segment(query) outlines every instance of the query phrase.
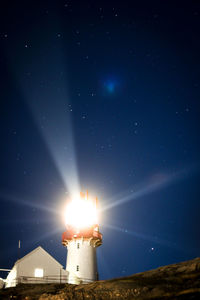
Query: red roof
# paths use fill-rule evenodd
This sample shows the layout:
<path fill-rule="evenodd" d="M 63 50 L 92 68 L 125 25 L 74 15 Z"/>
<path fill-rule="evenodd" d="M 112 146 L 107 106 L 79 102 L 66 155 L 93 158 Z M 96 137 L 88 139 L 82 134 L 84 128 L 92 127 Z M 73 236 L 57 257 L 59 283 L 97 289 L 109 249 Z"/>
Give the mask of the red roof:
<path fill-rule="evenodd" d="M 93 238 L 102 240 L 102 234 L 100 232 L 96 231 L 92 228 L 81 230 L 77 230 L 73 228 L 66 231 L 62 234 L 62 242 L 76 238 Z"/>

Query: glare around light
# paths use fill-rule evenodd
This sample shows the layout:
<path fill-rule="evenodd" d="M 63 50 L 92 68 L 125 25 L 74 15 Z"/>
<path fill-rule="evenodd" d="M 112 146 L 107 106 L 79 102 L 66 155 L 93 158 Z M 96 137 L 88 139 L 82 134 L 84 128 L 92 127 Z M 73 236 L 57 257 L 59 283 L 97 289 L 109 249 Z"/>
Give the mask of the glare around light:
<path fill-rule="evenodd" d="M 65 224 L 76 228 L 86 228 L 95 225 L 98 221 L 96 204 L 92 200 L 81 197 L 77 197 L 71 201 L 66 207 L 64 215 L 65 220 Z"/>

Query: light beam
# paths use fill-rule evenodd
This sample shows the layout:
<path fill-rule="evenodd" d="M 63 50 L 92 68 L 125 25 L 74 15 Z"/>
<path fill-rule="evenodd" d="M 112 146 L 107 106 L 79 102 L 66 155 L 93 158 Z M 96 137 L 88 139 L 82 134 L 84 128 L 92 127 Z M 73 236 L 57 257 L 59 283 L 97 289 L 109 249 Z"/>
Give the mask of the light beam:
<path fill-rule="evenodd" d="M 196 170 L 197 170 L 197 166 L 196 164 L 187 167 L 183 169 L 170 174 L 162 173 L 160 173 L 155 176 L 154 176 L 147 180 L 142 184 L 138 186 L 131 188 L 130 189 L 128 193 L 125 193 L 120 197 L 117 195 L 111 199 L 107 201 L 109 204 L 103 206 L 101 210 L 102 211 L 108 210 L 112 208 L 137 199 L 159 190 L 177 182 L 177 181 L 185 179 L 190 174 Z"/>

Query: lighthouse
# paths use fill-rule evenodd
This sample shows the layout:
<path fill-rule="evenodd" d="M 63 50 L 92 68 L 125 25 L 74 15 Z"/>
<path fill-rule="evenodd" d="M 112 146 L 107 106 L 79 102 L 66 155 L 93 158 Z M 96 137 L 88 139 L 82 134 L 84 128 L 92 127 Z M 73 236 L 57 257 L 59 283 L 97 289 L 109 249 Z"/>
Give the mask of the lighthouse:
<path fill-rule="evenodd" d="M 102 244 L 102 235 L 99 231 L 98 218 L 97 208 L 98 202 L 97 198 L 95 199 L 90 199 L 87 190 L 86 194 L 80 192 L 80 196 L 75 196 L 67 206 L 66 208 L 65 215 L 66 230 L 62 236 L 62 243 L 67 249 L 67 254 L 66 269 L 68 272 L 68 283 L 74 284 L 87 283 L 98 280 L 98 274 L 96 252 L 96 248 Z"/>

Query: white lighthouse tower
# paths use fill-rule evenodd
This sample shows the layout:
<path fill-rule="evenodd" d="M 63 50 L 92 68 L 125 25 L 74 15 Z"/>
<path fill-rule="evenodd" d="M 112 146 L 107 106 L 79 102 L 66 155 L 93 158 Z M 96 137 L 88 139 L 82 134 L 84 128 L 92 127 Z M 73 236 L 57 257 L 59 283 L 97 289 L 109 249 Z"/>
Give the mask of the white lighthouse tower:
<path fill-rule="evenodd" d="M 68 252 L 67 255 L 66 269 L 69 273 L 68 278 L 68 283 L 75 284 L 84 283 L 88 283 L 93 281 L 98 280 L 98 275 L 96 255 L 96 248 L 102 244 L 102 235 L 99 231 L 99 228 L 97 218 L 97 197 L 94 202 L 88 198 L 88 191 L 85 196 L 82 192 L 79 197 L 75 197 L 67 207 L 65 216 L 66 220 L 66 224 L 67 230 L 63 233 L 62 238 L 62 244 L 67 247 Z"/>

